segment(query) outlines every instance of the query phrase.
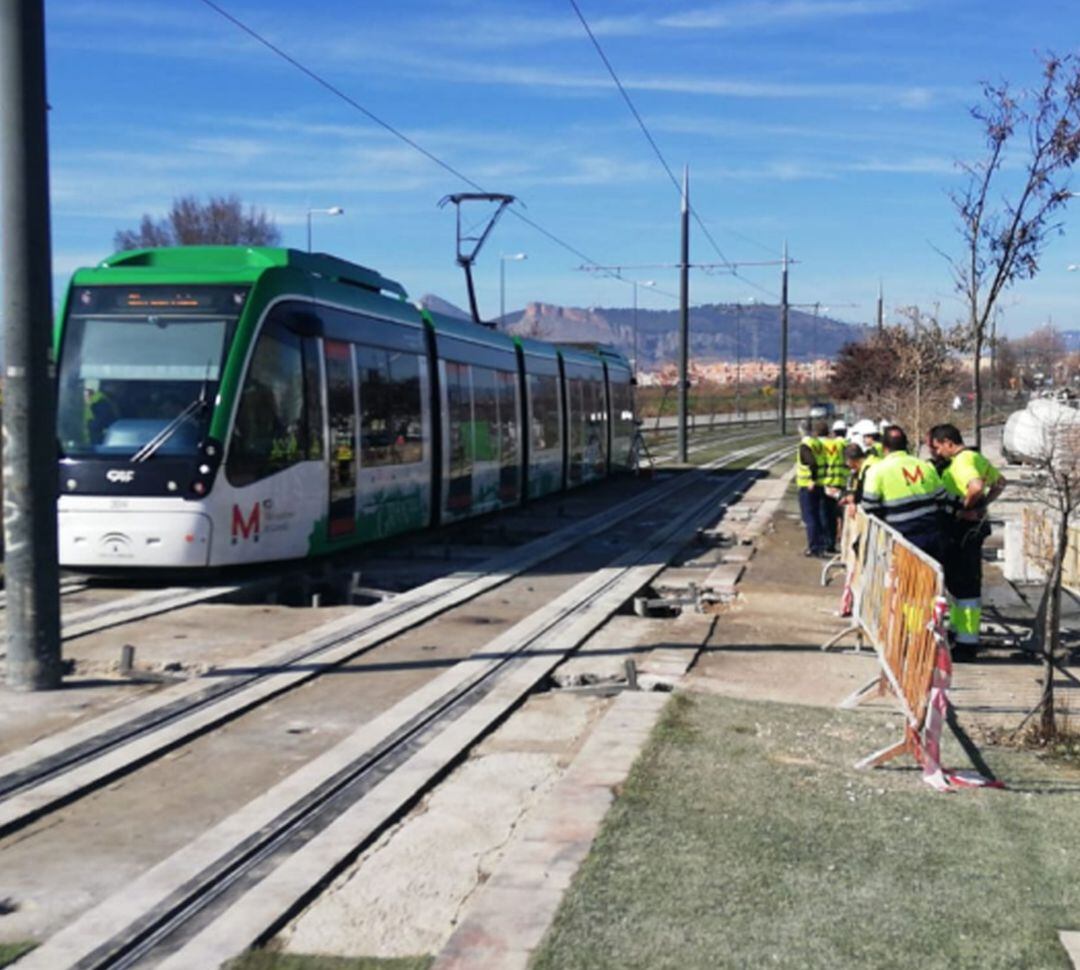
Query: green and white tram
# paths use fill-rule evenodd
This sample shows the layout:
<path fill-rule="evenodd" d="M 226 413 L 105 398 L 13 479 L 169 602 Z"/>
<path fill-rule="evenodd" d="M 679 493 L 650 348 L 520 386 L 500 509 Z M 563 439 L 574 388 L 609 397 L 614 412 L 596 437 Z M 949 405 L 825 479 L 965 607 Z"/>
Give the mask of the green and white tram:
<path fill-rule="evenodd" d="M 57 327 L 60 561 L 71 568 L 200 568 L 303 558 L 507 507 L 605 476 L 630 465 L 634 427 L 631 372 L 624 356 L 606 348 L 568 347 L 509 337 L 482 326 L 429 312 L 409 303 L 404 288 L 375 271 L 328 256 L 275 248 L 181 247 L 124 252 L 74 274 Z"/>

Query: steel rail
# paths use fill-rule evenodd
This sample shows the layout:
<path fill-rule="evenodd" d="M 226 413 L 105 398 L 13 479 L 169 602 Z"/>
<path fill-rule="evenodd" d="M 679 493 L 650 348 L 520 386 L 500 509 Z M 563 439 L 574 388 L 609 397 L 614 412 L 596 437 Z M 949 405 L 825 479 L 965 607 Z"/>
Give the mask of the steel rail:
<path fill-rule="evenodd" d="M 64 931 L 28 957 L 27 968 L 69 966 L 83 970 L 118 970 L 138 965 L 164 942 L 169 953 L 162 968 L 206 965 L 186 952 L 187 940 L 176 941 L 175 935 L 231 889 L 260 884 L 277 859 L 311 842 L 443 732 L 495 690 L 501 677 L 532 659 L 542 659 L 546 670 L 558 664 L 634 592 L 626 586 L 627 577 L 640 585 L 642 568 L 654 577 L 693 533 L 691 526 L 707 515 L 714 515 L 719 496 L 714 489 L 651 534 L 644 544 L 619 556 L 615 562 L 562 595 L 539 617 L 530 617 L 473 654 L 474 670 L 465 661 L 439 677 L 449 683 L 380 739 L 296 798 L 268 824 L 253 822 L 249 832 L 163 897 L 153 900 L 149 910 L 132 916 L 124 904 L 121 929 L 92 946 L 76 924 L 73 932 Z M 749 468 L 722 486 L 722 496 L 739 493 L 754 474 Z M 84 918 L 98 930 L 111 922 L 94 910 Z M 571 637 L 572 645 L 558 650 L 551 647 L 560 635 Z M 160 881 L 153 869 L 144 877 L 160 892 Z M 786 447 L 770 456 L 773 462 L 789 452 Z M 383 819 L 379 832 L 394 820 L 392 815 Z M 582 619 L 592 610 L 593 614 L 584 628 Z M 224 827 L 235 830 L 239 827 L 225 820 Z M 214 916 L 210 928 L 223 922 Z M 508 711 L 494 715 L 496 721 Z"/>
<path fill-rule="evenodd" d="M 206 686 L 207 681 L 229 674 L 229 668 L 209 674 L 113 712 L 84 725 L 79 725 L 0 759 L 0 835 L 7 834 L 197 737 L 289 690 L 371 650 L 387 640 L 497 586 L 553 556 L 681 491 L 707 473 L 703 470 L 674 478 L 659 488 L 511 552 L 496 556 L 471 571 L 460 572 L 365 609 L 362 617 L 348 617 L 307 633 L 284 642 L 272 654 L 262 651 L 245 664 L 232 668 L 238 675 Z M 767 442 L 725 456 L 705 466 L 712 470 L 767 449 Z"/>

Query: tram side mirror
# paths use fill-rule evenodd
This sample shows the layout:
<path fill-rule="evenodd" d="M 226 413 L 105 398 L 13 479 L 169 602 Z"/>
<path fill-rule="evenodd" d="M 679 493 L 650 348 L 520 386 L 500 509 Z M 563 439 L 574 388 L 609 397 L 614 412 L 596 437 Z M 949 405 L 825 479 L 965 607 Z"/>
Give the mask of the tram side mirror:
<path fill-rule="evenodd" d="M 287 324 L 288 330 L 301 337 L 310 338 L 320 335 L 322 328 L 321 319 L 314 313 L 301 311 L 290 314 Z"/>

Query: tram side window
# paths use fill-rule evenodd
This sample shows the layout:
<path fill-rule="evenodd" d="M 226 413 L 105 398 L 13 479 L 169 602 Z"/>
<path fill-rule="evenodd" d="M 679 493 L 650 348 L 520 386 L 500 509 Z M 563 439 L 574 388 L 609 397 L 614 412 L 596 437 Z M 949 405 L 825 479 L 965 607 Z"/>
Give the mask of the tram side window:
<path fill-rule="evenodd" d="M 592 380 L 585 383 L 587 426 L 586 462 L 599 466 L 606 460 L 606 432 L 605 425 L 607 417 L 605 399 L 605 388 L 602 382 Z"/>
<path fill-rule="evenodd" d="M 543 375 L 529 375 L 531 411 L 531 445 L 534 451 L 542 451 L 557 448 L 560 444 L 559 403 L 558 397 L 559 393 L 558 380 L 555 376 Z"/>
<path fill-rule="evenodd" d="M 226 468 L 229 481 L 234 485 L 245 485 L 282 470 L 303 459 L 308 447 L 308 425 L 305 414 L 304 356 L 301 339 L 274 320 L 268 320 L 256 344 L 243 385 L 230 442 Z"/>
<path fill-rule="evenodd" d="M 361 465 L 367 467 L 391 464 L 391 395 L 389 365 L 386 351 L 380 348 L 356 346 L 360 386 L 361 436 Z"/>
<path fill-rule="evenodd" d="M 517 374 L 498 370 L 495 374 L 497 381 L 498 403 L 498 430 L 500 463 L 504 480 L 500 490 L 504 492 L 503 498 L 516 498 L 517 468 L 519 460 L 518 437 Z"/>
<path fill-rule="evenodd" d="M 420 358 L 414 353 L 390 351 L 389 358 L 392 400 L 391 410 L 394 435 L 392 446 L 395 461 L 402 463 L 417 463 L 424 459 Z"/>
<path fill-rule="evenodd" d="M 304 338 L 302 345 L 304 376 L 304 400 L 307 434 L 305 453 L 308 460 L 320 460 L 323 456 L 323 426 L 322 415 L 321 370 L 319 364 L 319 346 L 316 338 Z"/>
<path fill-rule="evenodd" d="M 567 381 L 567 393 L 569 412 L 569 445 L 571 461 L 580 463 L 584 458 L 586 439 L 585 423 L 587 416 L 585 394 L 585 381 L 578 378 L 572 378 Z"/>
<path fill-rule="evenodd" d="M 497 386 L 497 372 L 487 368 L 472 366 L 474 411 L 472 427 L 472 451 L 475 461 L 497 461 L 499 456 Z"/>
<path fill-rule="evenodd" d="M 358 345 L 357 354 L 360 377 L 361 415 L 361 465 L 366 467 L 423 461 L 423 437 L 419 357 L 415 354 Z"/>
<path fill-rule="evenodd" d="M 447 456 L 450 480 L 448 484 L 447 503 L 450 508 L 467 507 L 471 499 L 471 475 L 473 458 L 471 447 L 472 412 L 469 373 L 469 365 L 445 362 L 445 383 L 449 440 Z"/>

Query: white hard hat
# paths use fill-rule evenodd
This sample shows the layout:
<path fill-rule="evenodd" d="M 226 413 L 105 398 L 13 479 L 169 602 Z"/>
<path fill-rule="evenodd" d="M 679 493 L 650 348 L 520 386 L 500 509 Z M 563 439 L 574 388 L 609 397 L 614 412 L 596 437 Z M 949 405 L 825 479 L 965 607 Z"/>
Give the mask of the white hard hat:
<path fill-rule="evenodd" d="M 846 422 L 842 419 L 837 419 L 832 426 L 832 431 L 845 431 L 847 427 Z"/>
<path fill-rule="evenodd" d="M 851 428 L 852 434 L 867 435 L 874 435 L 878 434 L 878 425 L 873 421 L 869 419 L 861 419 Z"/>
<path fill-rule="evenodd" d="M 885 430 L 893 425 L 893 422 L 883 419 L 879 425 L 878 433 L 884 434 Z"/>

